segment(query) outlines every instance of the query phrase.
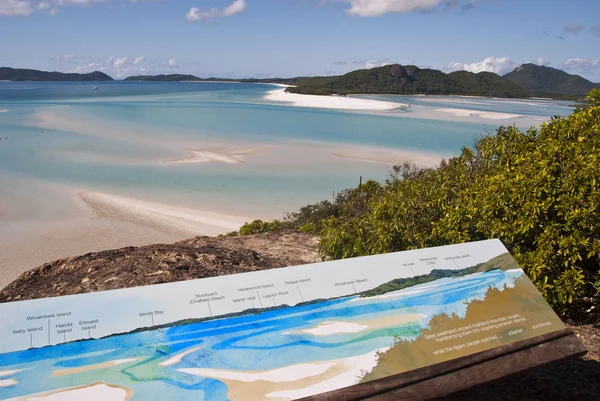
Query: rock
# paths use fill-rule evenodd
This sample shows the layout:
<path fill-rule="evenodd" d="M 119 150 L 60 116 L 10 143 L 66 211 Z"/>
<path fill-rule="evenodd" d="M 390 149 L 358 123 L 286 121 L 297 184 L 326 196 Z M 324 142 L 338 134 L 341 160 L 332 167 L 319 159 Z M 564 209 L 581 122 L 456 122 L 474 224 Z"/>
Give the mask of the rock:
<path fill-rule="evenodd" d="M 24 273 L 16 280 L 0 291 L 0 302 L 50 297 L 147 285 L 253 271 L 285 266 L 305 264 L 321 261 L 318 251 L 318 237 L 310 234 L 287 231 L 283 232 L 231 237 L 197 237 L 172 244 L 159 244 L 140 247 L 130 247 L 91 253 L 80 256 L 63 259 L 48 263 Z"/>

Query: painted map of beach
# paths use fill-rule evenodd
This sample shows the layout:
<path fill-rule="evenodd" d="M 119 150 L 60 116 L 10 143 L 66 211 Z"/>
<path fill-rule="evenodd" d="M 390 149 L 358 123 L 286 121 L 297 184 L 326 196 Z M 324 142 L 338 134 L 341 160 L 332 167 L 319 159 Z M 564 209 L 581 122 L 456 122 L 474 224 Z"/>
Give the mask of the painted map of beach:
<path fill-rule="evenodd" d="M 500 242 L 489 241 L 337 261 L 177 283 L 5 304 L 1 305 L 3 338 L 9 339 L 0 356 L 0 399 L 5 400 L 239 400 L 292 400 L 382 378 L 559 330 L 564 326 Z M 135 311 L 143 310 L 138 320 L 129 319 Z"/>

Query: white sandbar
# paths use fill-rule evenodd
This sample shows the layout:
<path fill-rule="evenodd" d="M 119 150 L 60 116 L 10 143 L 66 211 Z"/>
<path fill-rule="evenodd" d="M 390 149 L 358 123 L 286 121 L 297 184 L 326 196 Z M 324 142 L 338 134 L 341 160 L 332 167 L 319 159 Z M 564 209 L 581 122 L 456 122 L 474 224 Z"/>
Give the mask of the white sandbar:
<path fill-rule="evenodd" d="M 514 114 L 483 111 L 463 109 L 449 108 L 441 108 L 435 110 L 439 112 L 449 113 L 461 117 L 478 117 L 484 119 L 498 120 L 505 119 L 512 119 L 524 117 L 523 115 Z"/>
<path fill-rule="evenodd" d="M 63 389 L 20 397 L 12 398 L 6 401 L 92 401 L 129 401 L 132 397 L 133 391 L 127 388 L 114 385 L 108 385 L 104 383 L 93 383 L 93 384 L 77 387 Z"/>
<path fill-rule="evenodd" d="M 266 394 L 266 397 L 273 398 L 281 398 L 296 399 L 326 392 L 356 384 L 363 377 L 366 372 L 370 372 L 377 364 L 378 360 L 378 354 L 387 351 L 390 347 L 386 347 L 378 350 L 354 357 L 345 358 L 339 361 L 346 366 L 345 372 L 334 377 L 316 384 L 307 387 L 291 390 L 277 391 Z"/>
<path fill-rule="evenodd" d="M 19 383 L 18 382 L 18 381 L 14 379 L 3 379 L 5 380 L 0 380 L 0 388 L 4 388 L 13 386 Z"/>
<path fill-rule="evenodd" d="M 356 110 L 393 110 L 406 107 L 406 104 L 391 102 L 367 99 L 352 98 L 343 96 L 331 96 L 311 95 L 288 93 L 284 87 L 267 92 L 264 98 L 269 101 L 290 103 L 294 106 L 299 107 L 322 108 L 331 109 Z"/>
<path fill-rule="evenodd" d="M 303 363 L 265 371 L 238 371 L 214 369 L 202 368 L 195 368 L 177 369 L 181 372 L 203 377 L 208 377 L 216 379 L 234 380 L 244 382 L 266 381 L 276 383 L 297 381 L 306 378 L 320 375 L 330 368 L 335 365 L 335 362 L 330 362 L 326 363 Z"/>
<path fill-rule="evenodd" d="M 10 376 L 14 374 L 18 373 L 22 371 L 30 369 L 31 368 L 27 368 L 25 369 L 21 369 L 7 370 L 3 370 L 5 371 L 0 370 L 0 377 Z"/>
<path fill-rule="evenodd" d="M 175 355 L 163 362 L 158 365 L 162 367 L 169 366 L 179 363 L 185 356 L 198 350 L 202 348 L 201 346 L 198 346 L 185 351 Z"/>
<path fill-rule="evenodd" d="M 324 336 L 336 334 L 351 333 L 355 333 L 363 331 L 370 327 L 367 325 L 360 324 L 353 322 L 349 322 L 330 321 L 326 322 L 320 322 L 317 326 L 307 329 L 300 331 L 303 333 L 310 334 L 318 336 Z"/>

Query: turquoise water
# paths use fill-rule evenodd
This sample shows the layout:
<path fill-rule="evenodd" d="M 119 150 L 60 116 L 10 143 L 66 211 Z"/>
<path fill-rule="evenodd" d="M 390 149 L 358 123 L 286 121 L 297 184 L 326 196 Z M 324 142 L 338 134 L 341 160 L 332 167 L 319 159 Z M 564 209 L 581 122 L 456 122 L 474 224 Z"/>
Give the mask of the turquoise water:
<path fill-rule="evenodd" d="M 278 217 L 307 203 L 329 198 L 333 192 L 356 185 L 358 178 L 384 180 L 391 165 L 335 157 L 322 149 L 347 146 L 368 147 L 452 156 L 490 130 L 490 123 L 475 119 L 461 121 L 411 117 L 411 111 L 398 111 L 374 114 L 296 107 L 264 101 L 263 96 L 274 86 L 228 83 L 151 83 L 129 82 L 75 83 L 21 83 L 1 82 L 0 88 L 0 116 L 0 172 L 11 173 L 20 177 L 64 184 L 73 187 L 141 197 L 148 200 L 178 200 L 184 206 L 224 210 L 259 216 Z M 451 107 L 514 113 L 545 118 L 555 114 L 568 114 L 571 110 L 562 103 L 539 102 L 528 105 L 489 99 L 479 99 L 445 98 L 435 104 L 424 97 L 395 97 L 393 101 L 408 102 L 422 114 L 436 107 Z M 266 156 L 249 157 L 246 163 L 232 165 L 221 163 L 166 165 L 161 161 L 185 157 L 187 150 L 216 144 L 268 147 Z M 322 151 L 315 157 L 311 151 Z M 287 149 L 285 154 L 278 149 Z"/>
<path fill-rule="evenodd" d="M 221 381 L 180 372 L 181 368 L 207 368 L 239 371 L 248 370 L 269 370 L 299 363 L 325 361 L 362 355 L 393 344 L 396 338 L 413 339 L 434 315 L 446 312 L 464 316 L 467 302 L 481 298 L 491 286 L 502 290 L 505 285 L 511 286 L 515 279 L 523 274 L 522 270 L 508 271 L 495 270 L 457 278 L 445 278 L 397 292 L 397 297 L 359 299 L 355 296 L 269 311 L 263 313 L 111 337 L 99 340 L 74 342 L 55 346 L 0 355 L 0 370 L 27 369 L 10 376 L 20 383 L 11 387 L 0 388 L 0 399 L 3 399 L 103 381 L 135 390 L 133 400 L 227 400 L 227 386 Z M 332 320 L 357 323 L 403 314 L 422 314 L 422 320 L 397 326 L 380 326 L 358 332 L 318 336 L 298 332 Z M 61 376 L 51 376 L 52 372 L 59 369 L 74 368 L 130 358 L 138 360 L 113 367 Z M 173 365 L 160 367 L 160 363 L 181 352 L 196 347 L 200 347 Z"/>

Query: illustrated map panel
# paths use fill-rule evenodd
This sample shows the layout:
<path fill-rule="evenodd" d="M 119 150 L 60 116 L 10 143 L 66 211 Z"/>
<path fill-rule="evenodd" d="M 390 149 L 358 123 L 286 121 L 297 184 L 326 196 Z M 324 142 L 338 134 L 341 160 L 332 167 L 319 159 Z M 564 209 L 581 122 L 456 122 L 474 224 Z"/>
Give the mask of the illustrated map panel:
<path fill-rule="evenodd" d="M 391 376 L 563 329 L 563 324 L 498 239 L 478 242 L 261 271 L 143 287 L 0 304 L 0 400 L 62 401 L 67 400 L 105 401 L 144 400 L 292 400 Z"/>

